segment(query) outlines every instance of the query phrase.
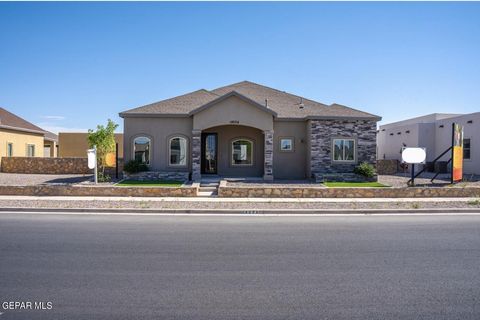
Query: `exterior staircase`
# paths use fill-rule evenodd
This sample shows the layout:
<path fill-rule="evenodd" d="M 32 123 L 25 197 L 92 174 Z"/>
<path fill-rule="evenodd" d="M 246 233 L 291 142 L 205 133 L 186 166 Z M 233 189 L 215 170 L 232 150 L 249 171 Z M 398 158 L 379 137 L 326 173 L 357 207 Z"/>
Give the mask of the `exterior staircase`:
<path fill-rule="evenodd" d="M 197 196 L 202 197 L 213 197 L 218 195 L 218 189 L 220 181 L 220 178 L 202 178 Z"/>

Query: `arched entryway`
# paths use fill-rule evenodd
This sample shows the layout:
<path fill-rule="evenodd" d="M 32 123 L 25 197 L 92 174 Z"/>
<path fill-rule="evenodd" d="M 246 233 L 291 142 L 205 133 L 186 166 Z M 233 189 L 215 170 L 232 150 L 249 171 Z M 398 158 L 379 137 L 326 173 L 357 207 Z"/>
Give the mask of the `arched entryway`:
<path fill-rule="evenodd" d="M 200 166 L 202 176 L 214 174 L 226 177 L 264 177 L 264 157 L 265 141 L 263 131 L 253 127 L 238 125 L 223 125 L 209 128 L 202 131 L 201 136 L 201 153 Z"/>

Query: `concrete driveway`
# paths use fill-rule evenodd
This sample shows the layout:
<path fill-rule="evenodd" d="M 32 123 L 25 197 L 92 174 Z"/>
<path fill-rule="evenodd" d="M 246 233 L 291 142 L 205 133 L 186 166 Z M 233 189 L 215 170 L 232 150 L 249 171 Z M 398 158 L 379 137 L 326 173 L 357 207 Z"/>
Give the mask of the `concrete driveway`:
<path fill-rule="evenodd" d="M 0 175 L 0 185 L 22 185 L 53 184 L 68 184 L 85 183 L 93 180 L 93 175 L 73 174 L 64 174 L 60 175 L 50 174 L 29 174 L 9 173 L 5 173 L 1 172 Z"/>

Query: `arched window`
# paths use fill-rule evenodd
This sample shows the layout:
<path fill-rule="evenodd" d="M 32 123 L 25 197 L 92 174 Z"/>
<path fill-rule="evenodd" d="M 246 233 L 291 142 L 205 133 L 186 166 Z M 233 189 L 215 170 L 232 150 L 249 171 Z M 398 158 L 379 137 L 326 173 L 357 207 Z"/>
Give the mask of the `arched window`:
<path fill-rule="evenodd" d="M 143 164 L 149 165 L 150 163 L 151 141 L 151 139 L 147 137 L 141 136 L 140 137 L 136 137 L 133 142 L 133 146 L 134 158 L 137 162 L 138 161 Z"/>
<path fill-rule="evenodd" d="M 248 166 L 249 165 L 253 165 L 253 141 L 246 139 L 242 138 L 238 139 L 232 141 L 232 165 L 236 165 L 240 166 L 244 165 Z"/>
<path fill-rule="evenodd" d="M 169 139 L 169 165 L 174 166 L 186 166 L 187 164 L 187 139 L 183 137 L 173 137 Z"/>

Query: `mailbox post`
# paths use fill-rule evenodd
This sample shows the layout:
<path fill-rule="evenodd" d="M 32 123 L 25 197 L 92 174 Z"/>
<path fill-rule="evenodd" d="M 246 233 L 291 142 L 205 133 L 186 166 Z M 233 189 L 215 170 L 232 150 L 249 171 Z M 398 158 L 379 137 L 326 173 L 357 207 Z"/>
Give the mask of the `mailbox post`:
<path fill-rule="evenodd" d="M 415 147 L 404 147 L 402 150 L 402 161 L 405 163 L 411 164 L 412 165 L 411 174 L 411 185 L 414 186 L 415 184 L 414 180 L 415 176 L 415 164 L 418 164 L 425 163 L 426 157 L 426 150 L 425 148 Z"/>
<path fill-rule="evenodd" d="M 97 150 L 95 145 L 93 149 L 89 149 L 87 150 L 88 162 L 88 168 L 90 169 L 94 169 L 94 183 L 97 184 L 98 182 L 97 162 L 97 158 L 96 156 L 97 154 Z"/>

